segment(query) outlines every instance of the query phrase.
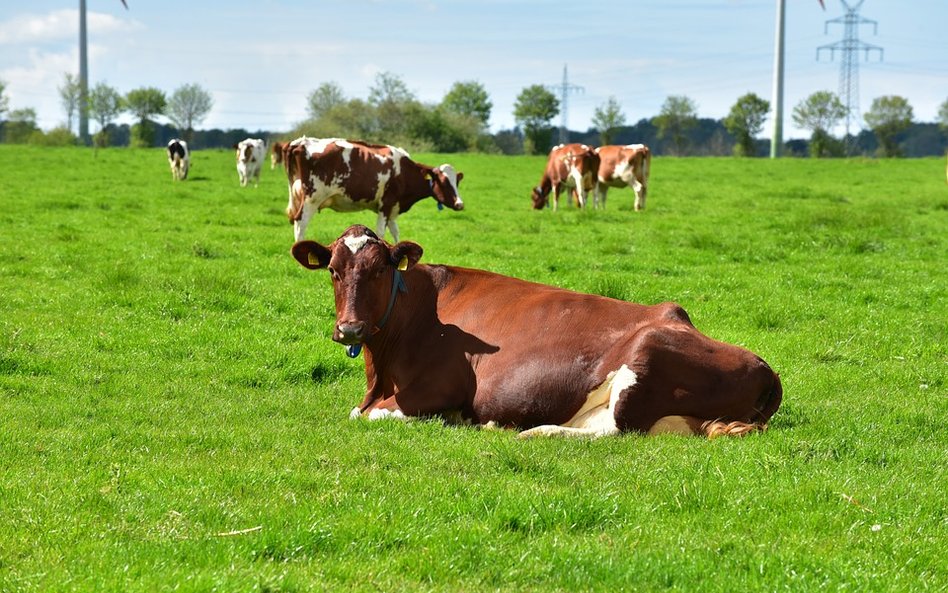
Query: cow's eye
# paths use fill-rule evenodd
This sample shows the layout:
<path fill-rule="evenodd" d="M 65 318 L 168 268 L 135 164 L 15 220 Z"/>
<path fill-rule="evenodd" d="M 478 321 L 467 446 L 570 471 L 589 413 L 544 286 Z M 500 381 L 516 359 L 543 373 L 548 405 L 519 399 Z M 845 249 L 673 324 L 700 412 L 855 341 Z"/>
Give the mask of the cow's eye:
<path fill-rule="evenodd" d="M 330 273 L 331 277 L 333 281 L 338 281 L 340 277 L 339 276 L 339 275 L 334 268 L 330 267 L 329 266 L 328 270 Z"/>

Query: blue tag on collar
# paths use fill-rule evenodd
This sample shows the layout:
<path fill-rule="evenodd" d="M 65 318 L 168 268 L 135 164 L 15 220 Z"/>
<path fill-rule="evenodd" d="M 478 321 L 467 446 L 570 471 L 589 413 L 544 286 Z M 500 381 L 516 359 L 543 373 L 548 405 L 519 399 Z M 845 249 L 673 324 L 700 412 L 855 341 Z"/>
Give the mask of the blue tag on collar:
<path fill-rule="evenodd" d="M 362 348 L 362 344 L 352 344 L 345 347 L 347 356 L 354 358 L 358 357 L 360 353 Z"/>
<path fill-rule="evenodd" d="M 443 210 L 444 207 L 442 203 L 441 202 L 437 202 L 437 208 L 439 211 Z"/>

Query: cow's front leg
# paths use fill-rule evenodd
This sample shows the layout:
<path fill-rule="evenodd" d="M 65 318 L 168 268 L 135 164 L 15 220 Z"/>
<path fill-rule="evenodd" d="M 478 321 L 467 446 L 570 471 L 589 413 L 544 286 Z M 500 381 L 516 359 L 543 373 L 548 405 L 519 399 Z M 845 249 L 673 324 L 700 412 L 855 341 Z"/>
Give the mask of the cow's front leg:
<path fill-rule="evenodd" d="M 307 226 L 315 211 L 314 207 L 307 203 L 303 205 L 303 206 L 300 218 L 298 220 L 294 220 L 294 232 L 295 240 L 299 241 L 303 240 Z"/>
<path fill-rule="evenodd" d="M 405 421 L 412 419 L 404 413 L 400 408 L 394 397 L 384 398 L 373 402 L 366 408 L 355 407 L 350 414 L 350 418 L 355 419 L 364 417 L 372 421 L 384 419 L 393 419 Z"/>
<path fill-rule="evenodd" d="M 384 210 L 379 210 L 377 219 L 376 232 L 379 237 L 384 238 L 386 229 L 387 228 L 391 234 L 393 239 L 393 243 L 399 243 L 399 230 L 396 221 L 398 214 L 398 206 L 396 205 L 387 212 Z"/>

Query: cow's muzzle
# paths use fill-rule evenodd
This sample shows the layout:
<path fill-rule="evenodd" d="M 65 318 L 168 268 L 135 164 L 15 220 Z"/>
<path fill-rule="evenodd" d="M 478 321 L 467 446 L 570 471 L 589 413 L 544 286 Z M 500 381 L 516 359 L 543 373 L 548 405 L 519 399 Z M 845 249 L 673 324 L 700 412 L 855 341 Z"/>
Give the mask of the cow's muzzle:
<path fill-rule="evenodd" d="M 341 344 L 350 345 L 362 343 L 366 336 L 366 322 L 344 322 L 338 324 L 333 335 L 333 340 Z"/>

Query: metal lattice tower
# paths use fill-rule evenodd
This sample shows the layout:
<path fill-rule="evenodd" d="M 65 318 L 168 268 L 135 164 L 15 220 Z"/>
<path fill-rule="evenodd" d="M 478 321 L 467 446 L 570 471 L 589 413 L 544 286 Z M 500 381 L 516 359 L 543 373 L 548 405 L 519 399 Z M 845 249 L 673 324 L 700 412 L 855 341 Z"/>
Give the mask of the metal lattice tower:
<path fill-rule="evenodd" d="M 549 85 L 546 87 L 553 91 L 559 91 L 561 120 L 559 132 L 559 142 L 563 144 L 568 142 L 568 97 L 570 92 L 583 92 L 584 88 L 576 85 L 572 85 L 568 82 L 567 65 L 564 63 L 562 84 L 554 86 Z"/>
<path fill-rule="evenodd" d="M 878 51 L 880 63 L 883 57 L 883 51 L 881 47 L 859 41 L 859 25 L 870 24 L 874 26 L 874 34 L 877 34 L 877 22 L 860 16 L 859 10 L 864 0 L 851 4 L 845 0 L 840 0 L 846 12 L 844 16 L 826 21 L 824 33 L 828 33 L 829 25 L 835 23 L 844 24 L 844 36 L 842 40 L 835 43 L 817 47 L 817 61 L 819 61 L 821 51 L 826 50 L 830 51 L 830 61 L 834 58 L 836 50 L 841 53 L 839 81 L 839 96 L 847 111 L 845 120 L 846 134 L 845 140 L 848 153 L 853 141 L 850 131 L 851 123 L 858 122 L 861 117 L 859 113 L 859 52 L 864 51 L 867 61 L 871 52 Z"/>

